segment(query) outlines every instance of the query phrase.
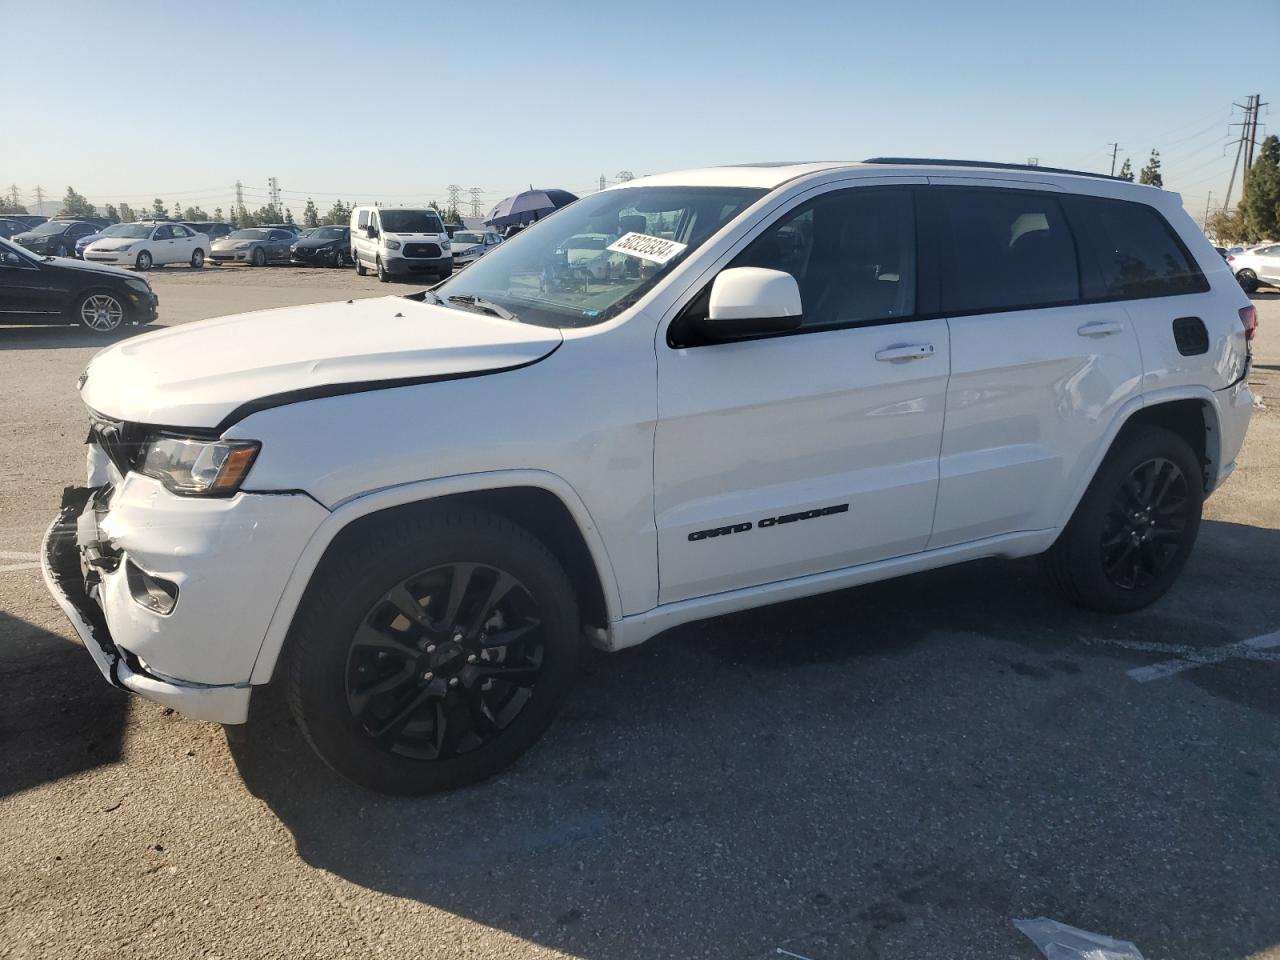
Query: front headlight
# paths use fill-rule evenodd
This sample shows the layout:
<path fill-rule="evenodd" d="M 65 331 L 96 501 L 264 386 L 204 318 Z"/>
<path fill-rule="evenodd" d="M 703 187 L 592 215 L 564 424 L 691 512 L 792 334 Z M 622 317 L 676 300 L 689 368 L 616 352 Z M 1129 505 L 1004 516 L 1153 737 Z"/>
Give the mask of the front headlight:
<path fill-rule="evenodd" d="M 126 286 L 139 293 L 151 294 L 152 290 L 147 280 L 139 277 L 130 277 L 124 280 Z"/>
<path fill-rule="evenodd" d="M 401 243 L 396 240 L 387 239 L 384 242 L 385 247 L 390 250 L 399 250 L 401 247 Z"/>
<path fill-rule="evenodd" d="M 139 473 L 159 480 L 173 493 L 191 496 L 229 496 L 237 492 L 246 476 L 261 446 L 258 441 L 228 440 L 209 440 L 176 436 L 159 435 L 152 438 L 144 448 Z"/>
<path fill-rule="evenodd" d="M 112 248 L 112 252 L 127 252 L 131 250 L 135 245 L 133 244 L 125 244 Z"/>
<path fill-rule="evenodd" d="M 451 249 L 451 243 L 448 239 L 441 241 L 441 246 L 442 250 L 447 251 Z"/>

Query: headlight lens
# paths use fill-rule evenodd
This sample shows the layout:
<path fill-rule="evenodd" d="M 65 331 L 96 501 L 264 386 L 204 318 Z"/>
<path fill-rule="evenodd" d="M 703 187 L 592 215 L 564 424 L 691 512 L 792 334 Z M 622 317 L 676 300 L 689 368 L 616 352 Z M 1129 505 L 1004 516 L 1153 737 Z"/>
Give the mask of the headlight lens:
<path fill-rule="evenodd" d="M 387 249 L 394 250 L 398 250 L 402 247 L 400 241 L 387 239 L 384 243 Z"/>
<path fill-rule="evenodd" d="M 240 488 L 261 446 L 258 441 L 228 440 L 212 440 L 160 435 L 152 438 L 146 445 L 139 470 L 142 474 L 159 480 L 173 493 L 192 496 L 230 496 Z"/>
<path fill-rule="evenodd" d="M 125 280 L 126 286 L 141 293 L 152 293 L 151 288 L 149 284 L 145 279 L 138 277 L 130 277 Z"/>
<path fill-rule="evenodd" d="M 446 250 L 446 251 L 451 249 L 451 241 L 447 240 L 442 240 L 440 245 L 441 245 L 442 250 Z"/>

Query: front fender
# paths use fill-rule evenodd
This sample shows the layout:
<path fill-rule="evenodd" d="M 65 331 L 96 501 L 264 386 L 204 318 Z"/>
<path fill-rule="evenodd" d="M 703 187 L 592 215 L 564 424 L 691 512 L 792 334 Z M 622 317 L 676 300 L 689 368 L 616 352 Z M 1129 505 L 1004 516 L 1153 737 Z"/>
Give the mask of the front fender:
<path fill-rule="evenodd" d="M 448 496 L 516 487 L 532 487 L 542 489 L 560 499 L 577 525 L 588 548 L 603 590 L 609 623 L 621 619 L 622 609 L 617 578 L 599 530 L 581 498 L 569 483 L 557 475 L 542 470 L 505 470 L 453 476 L 395 486 L 356 497 L 341 504 L 320 524 L 302 551 L 275 608 L 253 667 L 250 683 L 256 685 L 269 683 L 287 634 L 308 584 L 329 546 L 341 531 L 358 519 L 390 508 L 429 501 Z"/>

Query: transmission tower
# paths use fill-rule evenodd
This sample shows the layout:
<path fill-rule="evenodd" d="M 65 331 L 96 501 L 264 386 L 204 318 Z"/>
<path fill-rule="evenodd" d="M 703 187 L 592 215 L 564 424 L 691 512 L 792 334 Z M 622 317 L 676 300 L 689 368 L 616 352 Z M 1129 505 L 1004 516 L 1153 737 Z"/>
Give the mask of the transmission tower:
<path fill-rule="evenodd" d="M 12 206 L 17 207 L 21 205 L 20 200 L 20 195 L 19 190 L 16 184 L 11 184 L 9 197 L 8 198 Z"/>
<path fill-rule="evenodd" d="M 622 170 L 614 177 L 620 182 L 626 182 L 635 179 L 635 174 L 628 170 Z"/>
<path fill-rule="evenodd" d="M 607 182 L 605 175 L 602 173 L 599 178 L 599 190 L 602 191 L 606 188 Z"/>
<path fill-rule="evenodd" d="M 449 184 L 447 189 L 449 200 L 449 206 L 447 212 L 456 211 L 461 197 L 462 189 L 458 184 Z"/>
<path fill-rule="evenodd" d="M 281 208 L 279 182 L 277 177 L 272 176 L 268 178 L 269 194 L 269 204 L 278 215 Z"/>
<path fill-rule="evenodd" d="M 37 185 L 34 190 L 34 194 L 36 199 L 36 207 L 42 216 L 44 198 L 44 193 L 41 186 Z"/>
<path fill-rule="evenodd" d="M 481 189 L 477 187 L 472 187 L 469 192 L 471 199 L 471 216 L 478 219 L 482 214 L 481 203 Z"/>

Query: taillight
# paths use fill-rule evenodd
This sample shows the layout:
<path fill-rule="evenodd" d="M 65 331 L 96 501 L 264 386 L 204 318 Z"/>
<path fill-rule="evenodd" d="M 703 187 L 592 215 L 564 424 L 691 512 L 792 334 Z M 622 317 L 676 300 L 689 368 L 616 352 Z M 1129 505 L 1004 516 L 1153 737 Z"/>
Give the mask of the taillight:
<path fill-rule="evenodd" d="M 1233 255 L 1229 255 L 1225 258 L 1227 262 L 1233 262 L 1235 258 L 1235 256 Z"/>
<path fill-rule="evenodd" d="M 1240 319 L 1244 327 L 1246 341 L 1251 341 L 1254 337 L 1258 324 L 1257 311 L 1255 305 L 1250 305 L 1245 307 L 1240 308 L 1238 312 Z"/>

